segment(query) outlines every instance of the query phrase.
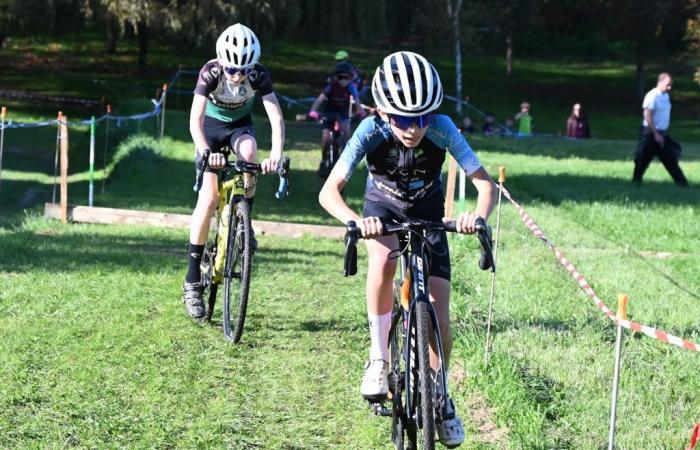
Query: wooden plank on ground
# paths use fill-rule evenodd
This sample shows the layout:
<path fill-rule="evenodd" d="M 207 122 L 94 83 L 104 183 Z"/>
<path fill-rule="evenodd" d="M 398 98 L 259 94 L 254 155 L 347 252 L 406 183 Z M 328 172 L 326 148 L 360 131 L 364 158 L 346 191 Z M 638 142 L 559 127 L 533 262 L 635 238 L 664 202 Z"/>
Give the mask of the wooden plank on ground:
<path fill-rule="evenodd" d="M 142 225 L 175 228 L 188 228 L 191 216 L 185 214 L 163 213 L 144 211 L 98 207 L 75 206 L 68 206 L 68 216 L 71 221 L 85 223 Z M 256 234 L 292 237 L 300 237 L 307 234 L 328 238 L 334 238 L 343 239 L 345 232 L 345 228 L 337 226 L 329 226 L 253 220 L 253 224 Z M 45 203 L 45 217 L 59 219 L 60 215 L 60 205 L 52 203 Z"/>

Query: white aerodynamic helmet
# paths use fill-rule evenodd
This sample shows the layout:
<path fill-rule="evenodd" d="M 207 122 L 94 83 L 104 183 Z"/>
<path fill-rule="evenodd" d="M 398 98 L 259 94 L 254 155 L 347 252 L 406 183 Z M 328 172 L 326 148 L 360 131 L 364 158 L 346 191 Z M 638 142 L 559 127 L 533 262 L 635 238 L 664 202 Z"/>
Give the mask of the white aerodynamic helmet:
<path fill-rule="evenodd" d="M 443 91 L 439 76 L 435 68 L 423 57 L 416 53 L 404 51 L 391 54 L 384 58 L 383 62 L 376 70 L 372 83 L 372 93 L 376 106 L 390 114 L 414 117 L 419 116 L 435 110 L 440 106 L 443 98 Z"/>
<path fill-rule="evenodd" d="M 216 44 L 216 50 L 218 62 L 224 67 L 239 68 L 241 69 L 253 66 L 259 60 L 261 52 L 259 40 L 250 28 L 238 23 L 227 28 L 219 37 Z"/>

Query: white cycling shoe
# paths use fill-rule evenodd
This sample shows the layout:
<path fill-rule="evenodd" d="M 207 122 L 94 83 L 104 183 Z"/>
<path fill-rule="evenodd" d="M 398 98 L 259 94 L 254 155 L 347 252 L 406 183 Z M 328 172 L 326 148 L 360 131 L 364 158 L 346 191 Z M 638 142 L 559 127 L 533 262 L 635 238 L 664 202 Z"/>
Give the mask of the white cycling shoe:
<path fill-rule="evenodd" d="M 455 410 L 452 400 L 450 398 L 443 414 L 443 420 L 436 424 L 437 432 L 439 440 L 445 447 L 452 448 L 458 447 L 463 443 L 465 436 L 462 420 L 460 419 Z"/>
<path fill-rule="evenodd" d="M 381 359 L 367 361 L 366 366 L 366 370 L 362 382 L 360 390 L 362 396 L 368 399 L 372 399 L 384 397 L 388 394 L 388 377 L 389 363 Z"/>

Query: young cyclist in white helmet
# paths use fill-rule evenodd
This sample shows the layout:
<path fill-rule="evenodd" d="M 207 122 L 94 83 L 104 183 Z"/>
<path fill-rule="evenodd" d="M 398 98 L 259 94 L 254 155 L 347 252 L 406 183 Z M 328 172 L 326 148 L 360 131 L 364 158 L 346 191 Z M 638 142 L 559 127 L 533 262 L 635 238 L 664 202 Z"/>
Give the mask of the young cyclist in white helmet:
<path fill-rule="evenodd" d="M 227 28 L 219 37 L 216 44 L 217 58 L 206 63 L 200 71 L 194 93 L 190 116 L 190 130 L 195 146 L 195 163 L 197 168 L 202 157 L 209 152 L 209 167 L 203 177 L 203 182 L 191 220 L 188 253 L 188 269 L 183 288 L 183 301 L 189 314 L 197 320 L 205 315 L 200 278 L 200 263 L 212 215 L 216 207 L 217 191 L 217 171 L 224 166 L 227 157 L 220 151 L 228 145 L 236 153 L 235 157 L 251 162 L 256 162 L 257 143 L 250 112 L 257 93 L 262 97 L 263 105 L 270 121 L 272 132 L 271 155 L 262 162 L 263 173 L 275 171 L 282 156 L 285 129 L 282 112 L 274 92 L 269 74 L 266 68 L 258 62 L 261 53 L 259 40 L 251 29 L 241 24 L 236 24 Z M 255 190 L 255 177 L 246 177 L 246 199 L 251 207 Z"/>
<path fill-rule="evenodd" d="M 462 212 L 456 219 L 458 233 L 475 233 L 475 223 L 478 216 L 487 219 L 493 207 L 495 184 L 449 117 L 435 113 L 444 97 L 438 73 L 426 59 L 415 53 L 403 51 L 388 55 L 376 70 L 372 84 L 372 92 L 377 108 L 377 115 L 362 120 L 319 194 L 319 202 L 332 215 L 344 223 L 355 221 L 366 238 L 369 264 L 366 289 L 371 344 L 367 369 L 360 388 L 362 395 L 369 398 L 386 395 L 388 391 L 388 339 L 391 323 L 393 277 L 396 269 L 396 259 L 389 259 L 389 253 L 399 246 L 396 235 L 382 236 L 382 221 L 397 220 L 407 217 L 435 221 L 443 220 L 444 213 L 444 198 L 440 176 L 446 152 L 450 153 L 467 173 L 478 192 L 475 212 Z M 429 292 L 439 321 L 446 367 L 453 347 L 449 318 L 450 266 L 446 232 L 432 232 L 428 238 L 434 249 L 430 262 Z M 362 158 L 366 160 L 369 173 L 363 215 L 359 215 L 346 204 L 340 193 Z M 460 445 L 464 439 L 463 425 L 450 400 L 443 415 L 446 419 L 437 424 L 438 436 L 443 445 L 451 447 Z M 438 359 L 435 349 L 431 347 L 431 367 L 438 369 Z"/>

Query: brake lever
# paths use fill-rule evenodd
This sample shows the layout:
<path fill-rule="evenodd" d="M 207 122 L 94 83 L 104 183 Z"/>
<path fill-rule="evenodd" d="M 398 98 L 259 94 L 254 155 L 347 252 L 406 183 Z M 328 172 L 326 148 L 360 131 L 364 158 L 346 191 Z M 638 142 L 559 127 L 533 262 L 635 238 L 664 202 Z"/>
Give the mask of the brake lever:
<path fill-rule="evenodd" d="M 493 240 L 490 228 L 480 216 L 476 221 L 477 236 L 481 245 L 481 251 L 479 261 L 479 266 L 481 270 L 490 270 L 495 273 L 496 267 L 493 255 Z"/>
<path fill-rule="evenodd" d="M 357 245 L 359 230 L 354 221 L 348 221 L 345 236 L 345 248 L 344 271 L 344 276 L 347 277 L 356 275 L 357 271 Z"/>

